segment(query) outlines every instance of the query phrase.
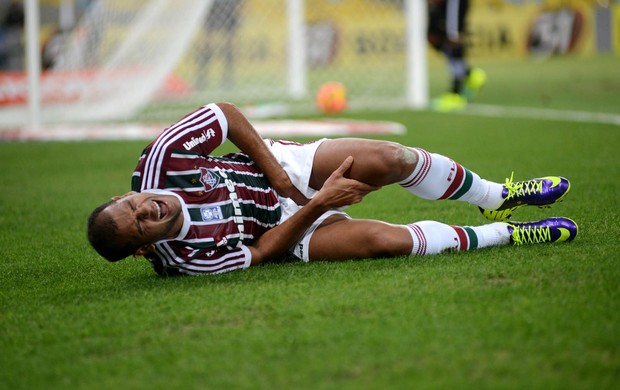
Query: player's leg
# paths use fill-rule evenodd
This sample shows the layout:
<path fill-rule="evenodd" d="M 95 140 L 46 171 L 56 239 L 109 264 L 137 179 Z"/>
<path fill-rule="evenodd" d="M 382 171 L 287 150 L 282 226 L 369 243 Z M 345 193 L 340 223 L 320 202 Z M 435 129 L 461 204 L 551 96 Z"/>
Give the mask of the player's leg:
<path fill-rule="evenodd" d="M 453 75 L 453 92 L 462 96 L 468 101 L 473 99 L 486 82 L 487 77 L 485 71 L 479 68 L 470 66 L 467 57 L 467 48 L 464 42 L 466 31 L 467 16 L 469 11 L 469 0 L 457 0 L 458 5 L 454 7 L 457 8 L 457 26 L 459 38 L 456 45 L 452 50 L 454 59 L 450 61 L 449 60 Z"/>
<path fill-rule="evenodd" d="M 418 148 L 407 147 L 394 142 L 348 138 L 324 140 L 317 149 L 313 159 L 313 165 L 309 182 L 311 188 L 320 189 L 325 180 L 349 155 L 354 157 L 353 165 L 348 173 L 349 177 L 370 184 L 380 186 L 397 183 L 413 194 L 425 199 L 434 200 L 446 199 L 463 201 L 480 207 L 486 217 L 492 220 L 506 220 L 517 208 L 529 205 L 544 207 L 562 200 L 570 188 L 570 182 L 563 177 L 551 176 L 518 182 L 513 182 L 511 177 L 504 185 L 483 179 L 477 174 L 451 159 L 445 156 Z"/>
<path fill-rule="evenodd" d="M 327 220 L 311 235 L 309 252 L 310 260 L 340 260 L 358 258 L 371 258 L 415 255 L 419 256 L 437 254 L 447 251 L 469 250 L 496 245 L 508 245 L 511 241 L 511 235 L 507 223 L 499 222 L 478 227 L 463 227 L 453 226 L 433 221 L 423 221 L 405 225 L 396 225 L 374 220 L 357 220 L 338 218 L 334 220 Z"/>
<path fill-rule="evenodd" d="M 570 190 L 570 182 L 565 178 L 557 176 L 549 176 L 517 182 L 513 182 L 512 177 L 506 180 L 505 184 L 501 184 L 482 179 L 479 175 L 447 157 L 418 148 L 414 148 L 418 155 L 418 162 L 414 170 L 409 177 L 398 183 L 412 193 L 426 199 L 446 199 L 463 201 L 479 206 L 480 210 L 486 218 L 496 221 L 502 221 L 510 218 L 513 212 L 520 207 L 529 206 L 547 207 L 562 200 Z"/>
<path fill-rule="evenodd" d="M 468 0 L 450 0 L 446 2 L 445 18 L 446 22 L 446 39 L 442 49 L 448 61 L 452 78 L 452 88 L 451 92 L 455 94 L 462 94 L 464 81 L 469 71 L 469 66 L 466 61 L 466 48 L 464 43 L 465 23 L 465 19 L 468 7 Z"/>
<path fill-rule="evenodd" d="M 337 139 L 328 139 L 321 143 L 315 153 L 309 183 L 310 187 L 318 190 L 332 173 L 349 156 L 353 156 L 354 160 L 352 167 L 347 173 L 348 177 L 373 185 L 382 186 L 398 182 L 408 177 L 415 167 L 418 160 L 418 154 L 410 149 L 394 142 L 354 138 L 341 138 Z"/>
<path fill-rule="evenodd" d="M 348 173 L 348 177 L 370 184 L 380 186 L 397 183 L 412 193 L 423 198 L 432 200 L 449 199 L 465 201 L 486 209 L 495 209 L 502 204 L 502 185 L 485 180 L 447 157 L 417 148 L 407 147 L 394 142 L 360 139 L 343 138 L 324 141 L 318 148 L 315 154 L 312 171 L 309 183 L 312 188 L 319 189 L 327 178 L 342 162 L 349 155 L 354 157 L 353 165 Z"/>
<path fill-rule="evenodd" d="M 429 4 L 428 8 L 427 33 L 427 39 L 429 43 L 436 51 L 441 52 L 446 39 L 445 25 L 446 27 L 445 14 L 445 3 L 442 4 L 436 3 L 434 4 Z"/>
<path fill-rule="evenodd" d="M 450 91 L 431 101 L 431 109 L 443 112 L 464 109 L 469 99 L 473 98 L 486 81 L 486 74 L 482 69 L 469 67 L 466 55 L 466 47 L 464 39 L 466 28 L 466 20 L 469 7 L 469 0 L 447 0 L 447 1 L 429 5 L 428 40 L 433 47 L 444 55 L 448 65 L 451 81 Z"/>
<path fill-rule="evenodd" d="M 342 260 L 360 258 L 371 258 L 413 255 L 419 256 L 437 254 L 447 251 L 471 250 L 486 247 L 513 244 L 517 245 L 569 241 L 577 235 L 577 225 L 568 218 L 551 218 L 536 222 L 511 224 L 500 222 L 474 227 L 453 226 L 434 221 L 422 221 L 406 225 L 396 225 L 374 220 L 358 220 L 348 219 L 340 214 L 326 219 L 312 234 L 309 241 L 309 260 Z"/>
<path fill-rule="evenodd" d="M 373 220 L 349 219 L 341 215 L 335 215 L 327 219 L 313 232 L 309 242 L 309 260 L 345 260 L 349 259 L 405 256 L 410 254 L 413 246 L 412 237 L 405 227 Z"/>

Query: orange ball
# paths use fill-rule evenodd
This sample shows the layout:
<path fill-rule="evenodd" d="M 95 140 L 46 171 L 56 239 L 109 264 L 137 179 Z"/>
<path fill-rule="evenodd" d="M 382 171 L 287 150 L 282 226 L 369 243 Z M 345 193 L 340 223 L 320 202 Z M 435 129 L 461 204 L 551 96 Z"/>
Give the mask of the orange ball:
<path fill-rule="evenodd" d="M 318 90 L 316 94 L 316 105 L 320 112 L 332 114 L 339 113 L 347 109 L 347 95 L 345 87 L 341 82 L 325 82 Z"/>

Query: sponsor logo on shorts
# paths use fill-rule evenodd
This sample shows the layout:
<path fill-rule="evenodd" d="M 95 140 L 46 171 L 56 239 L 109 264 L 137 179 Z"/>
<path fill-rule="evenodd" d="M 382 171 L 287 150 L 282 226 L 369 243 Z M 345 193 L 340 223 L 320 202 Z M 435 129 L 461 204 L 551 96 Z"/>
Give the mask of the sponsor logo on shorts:
<path fill-rule="evenodd" d="M 300 257 L 303 258 L 304 254 L 304 244 L 299 242 L 298 247 L 300 253 Z"/>

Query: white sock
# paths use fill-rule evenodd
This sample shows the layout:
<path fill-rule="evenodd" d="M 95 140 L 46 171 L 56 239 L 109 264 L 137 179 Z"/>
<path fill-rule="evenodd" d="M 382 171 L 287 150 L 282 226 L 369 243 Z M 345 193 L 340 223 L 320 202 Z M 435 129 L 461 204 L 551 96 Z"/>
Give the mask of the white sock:
<path fill-rule="evenodd" d="M 421 198 L 434 200 L 443 199 L 448 199 L 464 201 L 488 209 L 494 209 L 500 206 L 503 201 L 502 194 L 503 185 L 482 179 L 475 173 L 470 171 L 454 161 L 444 156 L 434 153 L 430 153 L 423 149 L 417 148 L 411 148 L 418 153 L 418 162 L 413 172 L 404 180 L 398 183 L 404 188 Z"/>
<path fill-rule="evenodd" d="M 506 223 L 500 222 L 474 227 L 467 227 L 453 226 L 434 221 L 422 221 L 406 225 L 413 239 L 413 244 L 411 254 L 417 256 L 437 254 L 447 251 L 453 251 L 468 250 L 492 246 L 506 245 L 510 243 L 510 235 Z"/>

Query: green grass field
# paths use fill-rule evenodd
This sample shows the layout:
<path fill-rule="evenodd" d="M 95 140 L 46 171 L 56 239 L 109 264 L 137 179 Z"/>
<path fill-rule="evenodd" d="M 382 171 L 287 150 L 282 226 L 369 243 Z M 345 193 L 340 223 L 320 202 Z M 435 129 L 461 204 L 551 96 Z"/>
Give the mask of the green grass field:
<path fill-rule="evenodd" d="M 515 217 L 526 220 L 568 215 L 580 225 L 578 238 L 569 244 L 498 248 L 430 257 L 303 264 L 273 264 L 217 276 L 157 278 L 146 261 L 130 259 L 109 265 L 90 249 L 85 237 L 85 220 L 92 209 L 113 195 L 128 191 L 131 172 L 145 142 L 0 143 L 0 389 L 361 389 L 459 388 L 491 389 L 611 389 L 620 387 L 620 214 L 618 210 L 620 125 L 518 118 L 494 118 L 465 114 L 399 111 L 345 115 L 356 118 L 399 121 L 407 126 L 408 134 L 387 138 L 446 154 L 487 179 L 502 181 L 514 171 L 515 179 L 561 174 L 572 180 L 571 192 L 564 202 L 549 209 L 521 209 Z M 479 99 L 480 103 L 620 113 L 620 59 L 605 57 L 597 59 L 568 58 L 536 63 L 487 63 L 491 79 Z M 481 224 L 486 222 L 473 206 L 455 202 L 432 202 L 415 198 L 394 185 L 370 195 L 366 201 L 349 209 L 351 215 L 404 223 L 429 219 L 455 224 Z M 444 80 L 437 78 L 432 87 L 437 91 Z"/>

